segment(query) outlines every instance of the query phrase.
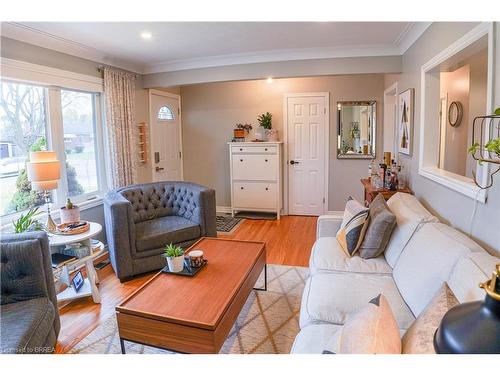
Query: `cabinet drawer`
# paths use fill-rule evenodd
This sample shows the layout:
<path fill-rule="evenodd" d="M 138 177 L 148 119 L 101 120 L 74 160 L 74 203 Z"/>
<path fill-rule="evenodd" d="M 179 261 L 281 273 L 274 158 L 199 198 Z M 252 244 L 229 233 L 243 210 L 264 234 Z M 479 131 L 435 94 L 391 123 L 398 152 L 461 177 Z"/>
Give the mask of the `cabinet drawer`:
<path fill-rule="evenodd" d="M 232 144 L 231 148 L 231 152 L 234 154 L 246 153 L 249 154 L 276 154 L 277 152 L 277 146 L 274 145 L 270 146 L 264 146 L 266 145 L 258 146 L 233 146 Z"/>
<path fill-rule="evenodd" d="M 273 209 L 277 208 L 277 187 L 276 183 L 252 182 L 233 182 L 233 201 L 234 207 L 241 208 L 266 209 Z"/>
<path fill-rule="evenodd" d="M 237 155 L 232 155 L 233 180 L 277 180 L 278 168 L 278 160 L 277 155 L 256 155 L 241 154 Z"/>

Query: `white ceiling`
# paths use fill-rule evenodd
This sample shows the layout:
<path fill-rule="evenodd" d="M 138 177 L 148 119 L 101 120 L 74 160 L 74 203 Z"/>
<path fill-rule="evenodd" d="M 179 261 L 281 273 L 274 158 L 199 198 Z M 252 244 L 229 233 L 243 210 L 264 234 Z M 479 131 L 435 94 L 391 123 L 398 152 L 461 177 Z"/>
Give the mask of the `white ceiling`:
<path fill-rule="evenodd" d="M 430 23 L 397 22 L 207 22 L 24 22 L 20 23 L 2 23 L 1 35 L 99 62 L 114 65 L 140 73 L 152 73 L 218 66 L 250 63 L 342 57 L 402 55 L 426 29 Z M 150 40 L 141 39 L 140 32 L 148 31 L 153 35 Z"/>

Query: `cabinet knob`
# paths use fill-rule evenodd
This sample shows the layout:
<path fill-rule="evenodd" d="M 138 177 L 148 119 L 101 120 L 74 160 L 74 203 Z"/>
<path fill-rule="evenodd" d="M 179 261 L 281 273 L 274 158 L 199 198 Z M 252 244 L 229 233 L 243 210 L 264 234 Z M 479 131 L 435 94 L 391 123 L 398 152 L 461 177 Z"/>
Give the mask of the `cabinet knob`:
<path fill-rule="evenodd" d="M 240 159 L 240 162 L 243 162 L 243 159 Z"/>
<path fill-rule="evenodd" d="M 267 187 L 264 189 L 267 191 L 270 189 Z"/>
<path fill-rule="evenodd" d="M 244 190 L 244 187 L 240 187 L 241 190 Z"/>
<path fill-rule="evenodd" d="M 240 151 L 243 151 L 242 147 L 241 149 L 240 147 Z"/>
<path fill-rule="evenodd" d="M 265 159 L 265 162 L 268 162 L 268 159 Z"/>
<path fill-rule="evenodd" d="M 268 151 L 267 147 L 266 149 L 265 147 L 265 151 Z"/>

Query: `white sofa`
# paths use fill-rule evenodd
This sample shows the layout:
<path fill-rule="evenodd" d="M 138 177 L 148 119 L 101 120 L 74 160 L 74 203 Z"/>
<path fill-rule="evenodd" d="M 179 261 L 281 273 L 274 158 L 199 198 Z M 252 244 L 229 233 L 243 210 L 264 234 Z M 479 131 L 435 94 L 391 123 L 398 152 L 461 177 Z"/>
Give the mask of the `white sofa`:
<path fill-rule="evenodd" d="M 322 353 L 328 341 L 347 319 L 380 293 L 384 294 L 392 309 L 401 333 L 405 332 L 426 306 L 446 280 L 460 303 L 483 299 L 485 294 L 478 286 L 480 282 L 487 280 L 499 259 L 491 255 L 464 234 L 442 223 L 422 206 L 414 196 L 397 192 L 388 202 L 389 207 L 396 216 L 397 224 L 384 254 L 376 259 L 364 259 L 357 256 L 348 258 L 342 250 L 335 237 L 342 221 L 342 216 L 329 215 L 319 217 L 317 227 L 317 239 L 312 249 L 310 260 L 310 276 L 306 283 L 302 298 L 300 316 L 300 330 L 292 348 L 291 353 L 316 354 Z"/>

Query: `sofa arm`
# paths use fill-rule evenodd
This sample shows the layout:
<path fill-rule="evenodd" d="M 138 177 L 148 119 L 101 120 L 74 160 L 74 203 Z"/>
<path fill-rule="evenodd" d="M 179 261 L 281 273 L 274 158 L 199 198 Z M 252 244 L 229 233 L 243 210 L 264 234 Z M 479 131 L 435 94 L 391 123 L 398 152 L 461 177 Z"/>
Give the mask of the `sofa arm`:
<path fill-rule="evenodd" d="M 106 194 L 104 198 L 104 209 L 106 233 L 111 264 L 119 279 L 123 279 L 133 274 L 132 254 L 136 252 L 135 245 L 135 239 L 136 231 L 132 213 L 132 206 L 130 202 L 119 193 L 113 191 Z"/>
<path fill-rule="evenodd" d="M 327 215 L 323 215 L 318 218 L 317 225 L 317 238 L 326 237 L 335 237 L 339 229 L 340 229 L 343 218 L 343 213 L 339 212 L 338 214 Z"/>
<path fill-rule="evenodd" d="M 215 190 L 208 188 L 204 188 L 200 193 L 200 212 L 202 219 L 200 224 L 201 228 L 201 236 L 215 237 L 217 236 L 216 219 L 216 211 Z"/>

